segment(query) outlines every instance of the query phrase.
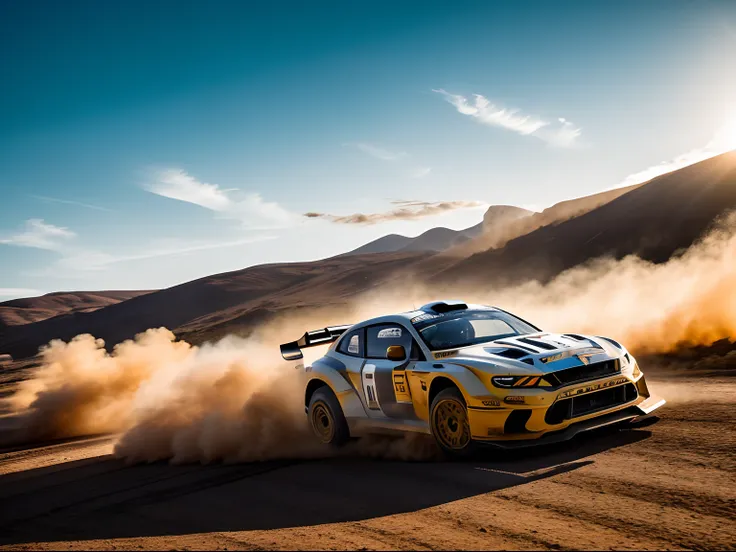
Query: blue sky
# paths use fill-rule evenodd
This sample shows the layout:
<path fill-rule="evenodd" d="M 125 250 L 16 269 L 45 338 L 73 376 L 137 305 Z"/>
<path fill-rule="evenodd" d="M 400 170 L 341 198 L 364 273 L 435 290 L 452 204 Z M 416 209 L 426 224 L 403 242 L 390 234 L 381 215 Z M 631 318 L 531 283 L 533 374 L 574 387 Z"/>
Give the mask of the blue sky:
<path fill-rule="evenodd" d="M 54 290 L 160 288 L 215 273 L 267 262 L 317 259 L 347 250 L 391 232 L 414 236 L 433 226 L 467 227 L 479 222 L 486 204 L 512 204 L 539 210 L 556 202 L 637 181 L 736 146 L 736 2 L 560 2 L 279 2 L 46 2 L 16 0 L 0 5 L 0 300 Z M 346 215 L 375 214 L 362 224 L 344 222 Z M 325 213 L 323 218 L 304 218 L 306 212 Z"/>

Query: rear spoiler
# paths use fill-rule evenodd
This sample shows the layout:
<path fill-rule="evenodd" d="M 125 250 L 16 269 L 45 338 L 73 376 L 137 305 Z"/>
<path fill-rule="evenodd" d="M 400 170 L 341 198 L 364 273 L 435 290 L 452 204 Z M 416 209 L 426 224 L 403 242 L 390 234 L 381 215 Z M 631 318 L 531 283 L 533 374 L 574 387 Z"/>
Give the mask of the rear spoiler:
<path fill-rule="evenodd" d="M 285 360 L 297 360 L 303 358 L 302 348 L 311 347 L 334 342 L 348 329 L 353 325 L 342 325 L 309 331 L 296 341 L 291 342 L 280 345 L 281 354 Z"/>

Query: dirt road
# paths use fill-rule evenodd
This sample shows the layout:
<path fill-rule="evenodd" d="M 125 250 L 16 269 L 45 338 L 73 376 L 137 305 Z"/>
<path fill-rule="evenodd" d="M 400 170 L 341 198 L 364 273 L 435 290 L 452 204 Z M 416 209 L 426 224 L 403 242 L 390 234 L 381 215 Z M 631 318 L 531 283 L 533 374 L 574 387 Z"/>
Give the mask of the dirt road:
<path fill-rule="evenodd" d="M 173 466 L 165 463 L 129 466 L 111 456 L 112 438 L 95 437 L 0 453 L 0 549 L 220 548 L 225 549 L 581 549 L 726 549 L 736 544 L 736 381 L 725 379 L 680 379 L 675 385 L 660 384 L 656 389 L 670 399 L 657 424 L 641 429 L 594 434 L 554 448 L 465 462 L 400 462 L 360 458 L 202 466 L 198 465 Z"/>

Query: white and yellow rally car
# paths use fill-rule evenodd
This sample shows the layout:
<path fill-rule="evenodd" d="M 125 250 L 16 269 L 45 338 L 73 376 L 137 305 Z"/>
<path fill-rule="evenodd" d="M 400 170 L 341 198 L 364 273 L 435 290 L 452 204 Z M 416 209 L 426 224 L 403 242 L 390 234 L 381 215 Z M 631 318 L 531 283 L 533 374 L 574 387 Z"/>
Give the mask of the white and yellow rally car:
<path fill-rule="evenodd" d="M 447 300 L 426 304 L 416 311 L 379 317 L 353 325 L 330 327 L 305 333 L 299 340 L 281 345 L 282 356 L 287 360 L 303 359 L 302 348 L 332 343 L 324 356 L 306 367 L 305 409 L 315 434 L 325 444 L 339 445 L 350 438 L 370 433 L 418 432 L 432 434 L 444 452 L 458 456 L 470 453 L 477 445 L 485 443 L 508 448 L 566 440 L 583 431 L 642 419 L 666 402 L 650 393 L 635 359 L 621 344 L 607 337 L 547 333 L 502 309 Z"/>

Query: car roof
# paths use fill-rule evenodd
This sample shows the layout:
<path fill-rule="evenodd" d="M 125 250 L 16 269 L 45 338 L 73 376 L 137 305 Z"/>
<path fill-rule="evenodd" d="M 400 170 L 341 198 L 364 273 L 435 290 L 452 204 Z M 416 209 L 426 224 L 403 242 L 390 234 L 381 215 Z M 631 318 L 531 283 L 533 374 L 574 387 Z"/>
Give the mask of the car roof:
<path fill-rule="evenodd" d="M 409 311 L 376 317 L 354 324 L 353 328 L 357 328 L 384 323 L 404 323 L 424 314 L 433 313 L 432 307 L 441 304 L 454 304 L 460 302 L 454 301 L 436 301 L 423 306 L 416 310 Z M 465 309 L 459 309 L 455 312 L 461 313 L 473 310 L 499 310 L 497 307 L 476 304 L 464 303 L 468 307 Z"/>

